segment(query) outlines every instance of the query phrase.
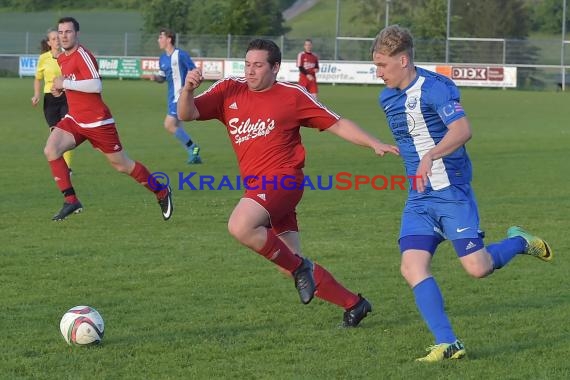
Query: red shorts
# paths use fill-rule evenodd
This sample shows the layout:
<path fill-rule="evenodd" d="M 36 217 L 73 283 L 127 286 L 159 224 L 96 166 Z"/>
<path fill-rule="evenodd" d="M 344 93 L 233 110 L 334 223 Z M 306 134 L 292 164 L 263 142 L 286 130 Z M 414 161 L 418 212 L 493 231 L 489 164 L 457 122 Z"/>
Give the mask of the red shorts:
<path fill-rule="evenodd" d="M 302 197 L 303 193 L 303 187 L 299 185 L 303 183 L 303 173 L 300 171 L 295 171 L 289 174 L 279 174 L 264 176 L 247 181 L 247 189 L 243 197 L 250 199 L 261 205 L 268 213 L 270 220 L 270 226 L 275 233 L 277 235 L 290 231 L 298 231 L 298 227 L 295 209 Z"/>
<path fill-rule="evenodd" d="M 75 123 L 71 118 L 63 118 L 57 123 L 56 127 L 72 134 L 75 140 L 76 146 L 78 146 L 87 140 L 91 143 L 93 147 L 105 153 L 114 153 L 119 152 L 123 149 L 115 124 L 108 124 L 103 126 L 92 128 L 84 128 Z"/>
<path fill-rule="evenodd" d="M 310 81 L 304 76 L 299 77 L 299 85 L 300 85 L 306 88 L 309 93 L 313 94 L 317 94 L 318 92 L 318 86 L 316 80 Z"/>

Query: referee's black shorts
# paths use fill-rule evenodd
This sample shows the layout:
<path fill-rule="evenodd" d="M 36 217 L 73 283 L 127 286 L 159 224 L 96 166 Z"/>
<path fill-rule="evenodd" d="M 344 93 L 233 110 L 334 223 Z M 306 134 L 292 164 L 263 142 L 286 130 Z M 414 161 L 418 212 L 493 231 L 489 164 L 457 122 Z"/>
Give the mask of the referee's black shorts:
<path fill-rule="evenodd" d="M 43 109 L 45 118 L 50 128 L 55 126 L 68 112 L 68 107 L 66 97 L 64 92 L 60 97 L 56 97 L 50 93 L 45 93 L 44 96 Z"/>

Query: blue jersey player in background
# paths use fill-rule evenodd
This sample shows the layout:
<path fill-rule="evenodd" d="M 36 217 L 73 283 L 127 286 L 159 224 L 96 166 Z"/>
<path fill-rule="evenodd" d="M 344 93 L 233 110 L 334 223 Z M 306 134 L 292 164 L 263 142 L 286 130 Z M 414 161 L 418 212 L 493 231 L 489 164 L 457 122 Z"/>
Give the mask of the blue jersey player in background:
<path fill-rule="evenodd" d="M 408 177 L 412 177 L 408 198 L 402 214 L 399 242 L 401 254 L 401 273 L 413 291 L 417 308 L 435 339 L 435 344 L 429 347 L 427 355 L 416 360 L 426 362 L 435 362 L 447 359 L 459 359 L 465 355 L 465 347 L 455 334 L 444 309 L 444 302 L 439 288 L 430 271 L 431 260 L 439 243 L 447 239 L 451 241 L 462 265 L 468 274 L 476 278 L 481 278 L 504 266 L 518 254 L 528 254 L 546 261 L 552 260 L 552 251 L 545 241 L 515 226 L 508 229 L 506 239 L 489 245 L 483 244 L 483 234 L 479 227 L 478 207 L 470 183 L 472 176 L 471 163 L 464 144 L 471 138 L 470 124 L 460 103 L 460 93 L 454 83 L 445 76 L 413 66 L 413 38 L 407 29 L 394 25 L 382 30 L 375 39 L 372 48 L 372 56 L 377 76 L 385 82 L 386 87 L 380 94 L 380 105 L 386 115 L 388 125 L 403 157 Z"/>
<path fill-rule="evenodd" d="M 178 119 L 177 110 L 177 103 L 180 91 L 184 84 L 187 72 L 196 67 L 189 54 L 185 51 L 175 47 L 176 39 L 175 33 L 167 29 L 161 29 L 159 34 L 158 41 L 159 46 L 164 52 L 159 59 L 159 64 L 160 70 L 157 75 L 153 75 L 151 79 L 160 83 L 166 81 L 168 85 L 168 93 L 167 102 L 168 110 L 164 122 L 165 129 L 176 137 L 182 143 L 184 148 L 188 153 L 188 164 L 198 164 L 202 163 L 200 155 L 200 148 L 192 139 L 188 133 L 184 130 L 182 121 Z"/>

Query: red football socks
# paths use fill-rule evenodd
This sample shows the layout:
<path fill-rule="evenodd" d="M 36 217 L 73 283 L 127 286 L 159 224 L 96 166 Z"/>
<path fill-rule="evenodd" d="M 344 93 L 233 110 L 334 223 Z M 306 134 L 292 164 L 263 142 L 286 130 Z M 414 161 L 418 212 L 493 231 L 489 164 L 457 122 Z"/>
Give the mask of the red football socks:
<path fill-rule="evenodd" d="M 150 191 L 155 193 L 158 199 L 162 199 L 167 192 L 167 189 L 157 182 L 154 177 L 152 177 L 148 169 L 140 162 L 136 161 L 135 166 L 133 170 L 130 174 L 131 177 L 144 186 Z"/>
<path fill-rule="evenodd" d="M 338 282 L 335 279 L 327 270 L 318 264 L 314 262 L 314 276 L 317 289 L 315 293 L 316 296 L 326 301 L 341 307 L 347 310 L 353 307 L 358 303 L 360 299 L 358 295 L 351 292 Z"/>
<path fill-rule="evenodd" d="M 341 284 L 324 268 L 318 264 L 314 262 L 314 274 L 316 289 L 315 296 L 323 300 L 341 307 L 347 310 L 353 307 L 360 301 L 360 297 L 356 294 L 351 292 Z M 282 240 L 277 237 L 273 231 L 267 229 L 267 240 L 264 246 L 258 253 L 262 255 L 273 262 L 291 273 L 301 265 L 301 258 L 293 253 L 285 244 Z"/>
<path fill-rule="evenodd" d="M 282 240 L 277 237 L 273 231 L 267 229 L 267 240 L 263 248 L 256 252 L 273 262 L 277 265 L 291 272 L 293 272 L 301 265 L 302 259 L 291 251 Z"/>
<path fill-rule="evenodd" d="M 78 201 L 71 183 L 69 171 L 69 168 L 62 156 L 57 159 L 48 162 L 50 166 L 52 174 L 57 186 L 64 196 L 65 202 L 70 203 L 74 203 Z"/>

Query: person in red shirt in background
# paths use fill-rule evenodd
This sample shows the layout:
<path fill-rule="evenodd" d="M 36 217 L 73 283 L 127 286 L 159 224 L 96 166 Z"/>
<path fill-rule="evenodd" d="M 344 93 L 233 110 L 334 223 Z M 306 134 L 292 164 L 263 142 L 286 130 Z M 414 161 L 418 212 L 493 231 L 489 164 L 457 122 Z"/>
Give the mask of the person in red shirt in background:
<path fill-rule="evenodd" d="M 304 43 L 304 51 L 300 52 L 297 57 L 297 66 L 300 72 L 299 79 L 299 85 L 305 87 L 310 94 L 317 99 L 318 91 L 318 87 L 316 78 L 316 74 L 319 70 L 319 59 L 317 55 L 312 52 L 312 39 L 306 39 Z"/>
<path fill-rule="evenodd" d="M 55 77 L 52 87 L 52 94 L 57 97 L 65 90 L 68 103 L 68 113 L 58 122 L 47 140 L 44 152 L 57 185 L 64 196 L 64 204 L 60 211 L 51 218 L 55 221 L 63 220 L 72 213 L 79 213 L 83 207 L 76 194 L 71 182 L 68 167 L 62 156 L 65 152 L 74 149 L 86 140 L 103 153 L 114 168 L 130 176 L 155 194 L 162 211 L 163 219 L 167 220 L 171 217 L 173 210 L 170 188 L 157 183 L 151 176 L 147 168 L 139 162 L 135 162 L 127 156 L 120 141 L 114 120 L 109 109 L 103 101 L 101 96 L 102 84 L 97 62 L 92 53 L 79 44 L 79 24 L 73 17 L 63 17 L 58 22 L 58 36 L 64 53 L 59 55 L 57 59 L 63 76 Z"/>
<path fill-rule="evenodd" d="M 330 132 L 352 143 L 370 148 L 378 155 L 382 156 L 386 153 L 400 154 L 395 146 L 385 144 L 363 130 L 350 120 L 341 117 L 321 104 L 297 84 L 276 81 L 281 62 L 281 52 L 278 46 L 270 40 L 257 39 L 250 42 L 245 59 L 245 77 L 232 77 L 220 80 L 198 96 L 193 96 L 203 79 L 201 72 L 197 68 L 188 73 L 178 101 L 178 115 L 184 121 L 218 119 L 225 125 L 238 161 L 241 176 L 244 180 L 247 190 L 232 212 L 228 224 L 229 233 L 242 244 L 268 259 L 292 275 L 302 303 L 307 305 L 315 296 L 345 309 L 342 325 L 346 327 L 356 327 L 372 309 L 371 304 L 359 294 L 353 293 L 337 282 L 326 269 L 302 256 L 295 209 L 303 193 L 305 150 L 301 142 L 300 127 L 304 126 Z"/>

